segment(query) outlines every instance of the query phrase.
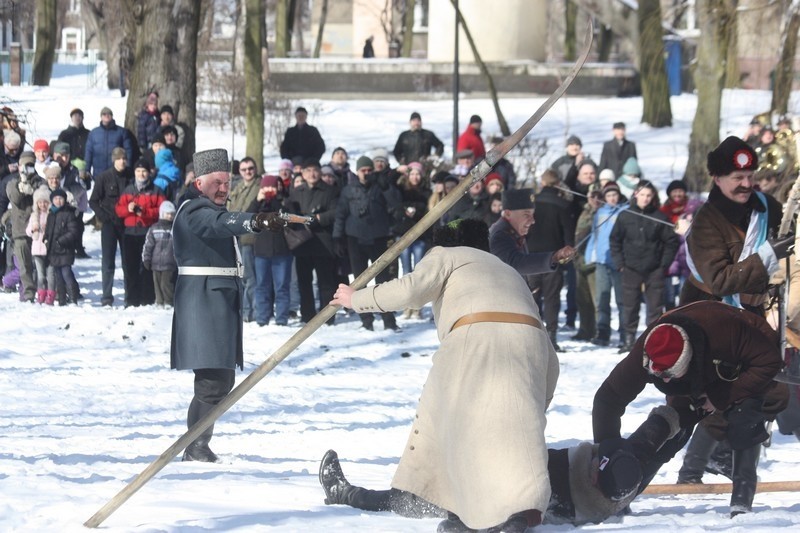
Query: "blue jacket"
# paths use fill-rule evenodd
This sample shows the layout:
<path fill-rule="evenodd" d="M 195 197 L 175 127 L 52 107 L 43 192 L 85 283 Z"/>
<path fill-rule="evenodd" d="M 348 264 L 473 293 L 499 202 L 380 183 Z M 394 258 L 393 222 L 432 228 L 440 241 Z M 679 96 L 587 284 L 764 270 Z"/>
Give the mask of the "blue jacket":
<path fill-rule="evenodd" d="M 591 233 L 585 251 L 585 261 L 587 264 L 598 263 L 607 265 L 617 269 L 612 259 L 610 248 L 609 239 L 616 220 L 620 212 L 628 208 L 629 204 L 626 203 L 613 206 L 606 204 L 602 205 L 594 214 Z"/>
<path fill-rule="evenodd" d="M 158 170 L 157 175 L 154 180 L 155 185 L 165 192 L 166 197 L 171 200 L 174 198 L 174 192 L 178 189 L 180 180 L 180 171 L 174 163 L 171 150 L 167 149 L 162 149 L 155 155 L 155 165 Z"/>
<path fill-rule="evenodd" d="M 129 164 L 134 165 L 132 140 L 123 127 L 118 127 L 113 119 L 108 126 L 100 125 L 90 131 L 86 143 L 86 151 L 85 155 L 86 169 L 93 175 L 98 175 L 112 166 L 111 157 L 112 150 L 117 147 L 124 147 Z"/>

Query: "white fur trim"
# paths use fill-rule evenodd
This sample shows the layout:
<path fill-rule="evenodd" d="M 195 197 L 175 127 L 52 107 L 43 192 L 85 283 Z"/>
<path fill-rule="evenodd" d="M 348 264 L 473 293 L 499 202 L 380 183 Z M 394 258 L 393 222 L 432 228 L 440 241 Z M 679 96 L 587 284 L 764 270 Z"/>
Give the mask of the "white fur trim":
<path fill-rule="evenodd" d="M 681 327 L 675 324 L 667 323 L 663 323 L 654 327 L 648 334 L 644 344 L 645 347 L 651 335 L 658 329 L 664 327 L 670 327 L 676 329 L 680 334 L 683 340 L 683 349 L 677 361 L 670 367 L 668 373 L 674 378 L 678 378 L 682 377 L 687 373 L 692 354 L 691 344 L 687 332 Z M 653 369 L 652 361 L 643 349 L 644 365 L 652 375 L 656 373 Z"/>

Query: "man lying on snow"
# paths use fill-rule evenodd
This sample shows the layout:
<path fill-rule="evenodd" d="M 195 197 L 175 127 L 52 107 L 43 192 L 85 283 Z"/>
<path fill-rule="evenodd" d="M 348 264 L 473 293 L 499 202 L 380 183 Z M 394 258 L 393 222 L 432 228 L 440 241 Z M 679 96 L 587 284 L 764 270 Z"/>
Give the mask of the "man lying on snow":
<path fill-rule="evenodd" d="M 642 469 L 635 453 L 647 448 L 651 454 L 679 430 L 678 415 L 670 406 L 663 405 L 654 408 L 645 422 L 628 439 L 609 439 L 598 445 L 585 442 L 566 449 L 548 449 L 548 469 L 552 494 L 542 523 L 579 525 L 601 522 L 625 509 L 637 495 L 642 476 Z M 390 511 L 409 518 L 448 517 L 448 512 L 411 493 L 393 488 L 389 490 L 373 490 L 351 485 L 344 476 L 336 452 L 330 449 L 322 459 L 319 477 L 326 495 L 325 504 L 342 504 L 368 511 Z M 460 526 L 452 517 L 440 524 L 438 532 L 474 531 Z M 502 532 L 521 531 L 525 529 L 502 528 Z"/>
<path fill-rule="evenodd" d="M 412 430 L 391 486 L 450 513 L 440 527 L 440 531 L 520 531 L 540 523 L 551 502 L 551 490 L 555 488 L 557 501 L 572 501 L 568 473 L 569 453 L 565 449 L 554 462 L 562 464 L 552 482 L 548 479 L 549 464 L 555 464 L 544 443 L 545 411 L 554 393 L 558 372 L 558 360 L 540 320 L 538 310 L 523 278 L 512 268 L 488 252 L 488 229 L 482 221 L 461 220 L 434 231 L 434 246 L 409 275 L 358 291 L 341 284 L 331 304 L 346 306 L 360 312 L 379 312 L 421 307 L 430 301 L 441 344 L 433 359 L 433 365 L 422 393 Z M 616 500 L 606 500 L 608 514 L 623 508 L 609 502 L 627 498 L 642 478 L 638 463 L 630 451 L 610 447 L 601 466 L 614 474 L 597 478 Z M 324 468 L 320 478 L 332 485 L 347 484 L 337 466 Z M 577 451 L 586 466 L 591 463 L 591 444 Z M 481 281 L 492 278 L 492 297 L 488 299 Z M 329 495 L 329 502 L 341 501 Z"/>

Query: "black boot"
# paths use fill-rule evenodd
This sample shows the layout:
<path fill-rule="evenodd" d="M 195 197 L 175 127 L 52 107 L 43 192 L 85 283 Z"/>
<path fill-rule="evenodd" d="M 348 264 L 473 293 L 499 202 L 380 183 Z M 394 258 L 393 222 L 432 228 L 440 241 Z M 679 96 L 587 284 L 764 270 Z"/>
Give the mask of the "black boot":
<path fill-rule="evenodd" d="M 755 495 L 757 483 L 757 466 L 761 451 L 761 445 L 760 443 L 743 450 L 733 450 L 733 465 L 732 476 L 733 486 L 731 498 L 731 506 L 730 513 L 732 517 L 752 511 L 752 503 Z"/>
<path fill-rule="evenodd" d="M 347 504 L 344 500 L 344 494 L 346 490 L 350 485 L 344 475 L 339 462 L 337 453 L 333 450 L 328 450 L 323 457 L 320 464 L 319 473 L 319 480 L 325 492 L 326 497 L 324 501 L 325 505 L 340 504 Z"/>
<path fill-rule="evenodd" d="M 183 461 L 194 461 L 215 463 L 219 461 L 218 457 L 213 452 L 208 445 L 213 434 L 214 425 L 212 423 L 203 433 L 187 446 L 183 456 Z M 187 426 L 190 428 L 216 406 L 193 398 L 190 404 L 187 416 Z"/>
<path fill-rule="evenodd" d="M 551 342 L 555 351 L 559 353 L 563 353 L 564 351 L 558 344 L 556 338 L 556 332 L 554 331 L 550 331 L 552 332 L 548 332 Z"/>
<path fill-rule="evenodd" d="M 705 468 L 705 471 L 709 473 L 722 475 L 732 480 L 732 450 L 727 439 L 718 443 Z"/>
<path fill-rule="evenodd" d="M 439 523 L 437 529 L 437 533 L 473 533 L 476 531 L 468 527 L 462 522 L 458 516 L 452 513 L 448 512 L 448 518 Z"/>
<path fill-rule="evenodd" d="M 676 435 L 680 429 L 678 413 L 671 406 L 661 405 L 652 409 L 648 417 L 627 439 L 634 449 L 634 453 L 641 463 L 649 462 L 667 441 Z"/>
<path fill-rule="evenodd" d="M 541 512 L 534 510 L 513 514 L 505 523 L 486 529 L 477 530 L 480 533 L 524 533 L 528 527 L 533 527 L 541 523 Z"/>
<path fill-rule="evenodd" d="M 67 294 L 72 304 L 77 304 L 80 297 L 80 293 L 79 286 L 77 282 L 67 287 Z"/>
<path fill-rule="evenodd" d="M 702 425 L 697 425 L 687 448 L 684 458 L 683 464 L 679 472 L 677 484 L 701 484 L 704 471 L 710 457 L 718 443 L 708 432 Z"/>

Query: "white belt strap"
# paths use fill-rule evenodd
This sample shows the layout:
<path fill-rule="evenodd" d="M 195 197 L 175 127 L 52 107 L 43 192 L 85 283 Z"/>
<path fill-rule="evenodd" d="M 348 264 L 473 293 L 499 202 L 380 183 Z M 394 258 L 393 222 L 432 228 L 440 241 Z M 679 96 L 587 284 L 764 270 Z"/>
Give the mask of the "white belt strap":
<path fill-rule="evenodd" d="M 198 266 L 178 266 L 178 275 L 199 276 L 218 276 L 241 277 L 239 269 L 235 267 L 220 267 Z"/>

